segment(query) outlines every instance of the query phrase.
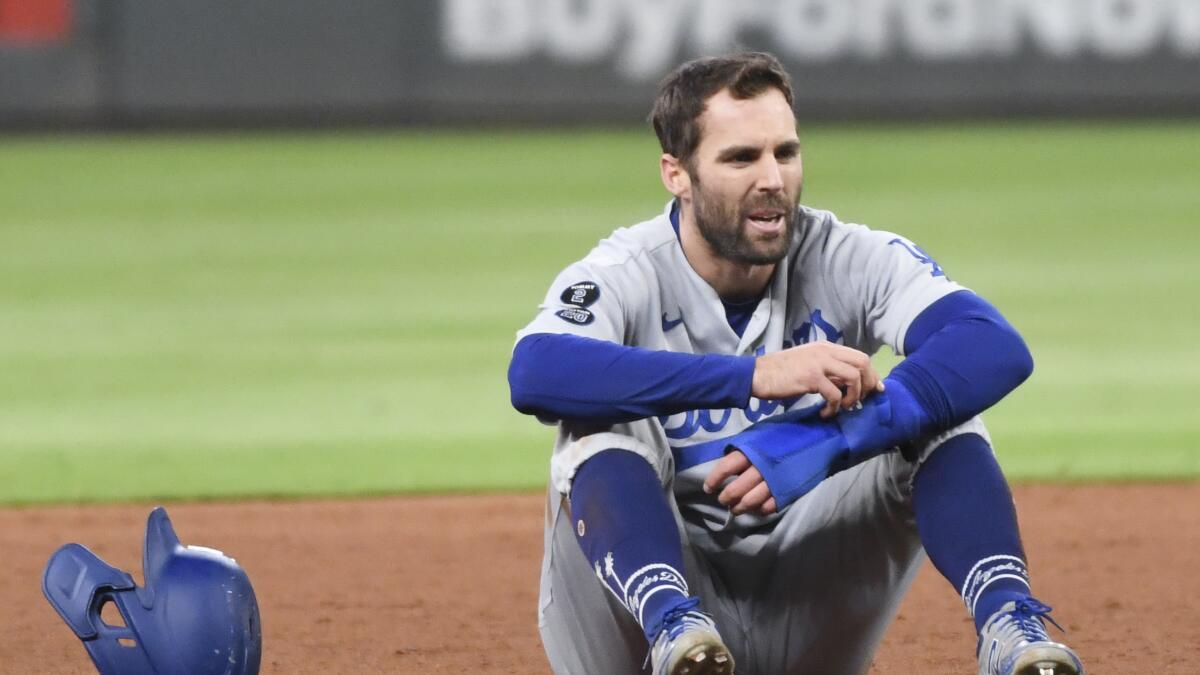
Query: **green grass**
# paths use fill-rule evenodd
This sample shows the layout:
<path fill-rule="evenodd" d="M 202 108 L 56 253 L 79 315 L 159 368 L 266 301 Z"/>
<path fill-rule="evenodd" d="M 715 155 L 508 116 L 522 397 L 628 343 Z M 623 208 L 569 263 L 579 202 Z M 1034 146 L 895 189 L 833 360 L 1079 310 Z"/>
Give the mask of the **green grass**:
<path fill-rule="evenodd" d="M 400 491 L 522 489 L 545 485 L 551 431 L 509 409 L 504 371 L 514 332 L 526 322 L 555 272 L 613 229 L 655 214 L 665 201 L 655 166 L 656 147 L 649 132 L 466 133 L 412 132 L 321 135 L 19 138 L 0 141 L 0 502 L 384 493 Z M 816 127 L 804 130 L 807 203 L 913 238 L 937 257 L 950 275 L 995 301 L 1029 340 L 1039 365 L 1032 380 L 987 415 L 1005 470 L 1020 479 L 1160 479 L 1200 476 L 1200 417 L 1193 410 L 1200 397 L 1200 275 L 1192 259 L 1199 254 L 1200 121 L 1171 123 L 974 125 L 943 127 Z"/>

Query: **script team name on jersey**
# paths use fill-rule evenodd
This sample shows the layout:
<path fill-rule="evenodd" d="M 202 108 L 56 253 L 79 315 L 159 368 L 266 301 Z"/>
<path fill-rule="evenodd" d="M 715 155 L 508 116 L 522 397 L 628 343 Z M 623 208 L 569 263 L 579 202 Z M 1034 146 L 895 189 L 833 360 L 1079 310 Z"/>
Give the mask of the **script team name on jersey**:
<path fill-rule="evenodd" d="M 695 410 L 680 414 L 658 417 L 666 436 L 671 442 L 686 440 L 703 431 L 712 434 L 722 432 L 732 419 L 735 409 L 717 410 Z M 823 317 L 820 309 L 814 309 L 807 320 L 803 322 L 792 332 L 790 340 L 783 340 L 782 349 L 823 340 L 840 344 L 843 339 L 843 333 Z M 799 396 L 779 400 L 751 398 L 747 406 L 740 411 L 751 424 L 772 415 L 787 411 L 804 397 Z M 765 354 L 765 347 L 760 346 L 755 351 L 756 357 Z"/>

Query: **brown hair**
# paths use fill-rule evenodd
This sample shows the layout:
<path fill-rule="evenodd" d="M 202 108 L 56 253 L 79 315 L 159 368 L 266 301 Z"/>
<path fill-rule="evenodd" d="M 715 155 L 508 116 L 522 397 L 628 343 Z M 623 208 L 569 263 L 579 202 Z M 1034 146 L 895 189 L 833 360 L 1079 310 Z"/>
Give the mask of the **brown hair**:
<path fill-rule="evenodd" d="M 709 98 L 728 88 L 733 98 L 742 100 L 756 97 L 770 88 L 778 89 L 785 97 L 789 105 L 793 105 L 793 96 L 790 78 L 778 60 L 771 54 L 760 52 L 743 52 L 726 56 L 700 58 L 684 63 L 661 81 L 650 118 L 663 152 L 672 155 L 687 166 L 700 141 L 701 131 L 699 119 Z"/>

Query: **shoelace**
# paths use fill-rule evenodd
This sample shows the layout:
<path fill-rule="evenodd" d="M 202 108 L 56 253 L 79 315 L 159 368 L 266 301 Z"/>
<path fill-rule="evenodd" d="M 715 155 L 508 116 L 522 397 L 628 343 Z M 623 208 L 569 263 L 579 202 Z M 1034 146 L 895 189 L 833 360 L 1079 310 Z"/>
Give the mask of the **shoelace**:
<path fill-rule="evenodd" d="M 700 612 L 693 612 L 700 602 L 699 597 L 692 597 L 681 603 L 664 614 L 658 624 L 654 627 L 653 634 L 657 636 L 666 630 L 668 639 L 674 639 L 689 625 L 694 625 L 702 623 L 701 617 L 708 618 Z"/>
<path fill-rule="evenodd" d="M 693 596 L 665 613 L 653 632 L 657 637 L 654 643 L 655 647 L 663 637 L 663 631 L 668 642 L 675 640 L 690 626 L 698 626 L 709 627 L 713 625 L 710 617 L 702 612 L 693 610 L 700 605 L 700 599 Z M 653 648 L 647 652 L 643 667 L 644 669 L 649 664 L 653 654 Z"/>
<path fill-rule="evenodd" d="M 1007 642 L 1023 639 L 1029 642 L 1044 641 L 1051 641 L 1042 620 L 1047 620 L 1061 631 L 1064 629 L 1048 614 L 1053 608 L 1032 599 L 1018 601 L 1012 612 L 1008 614 L 1008 621 L 998 629 L 998 636 L 1002 641 Z"/>

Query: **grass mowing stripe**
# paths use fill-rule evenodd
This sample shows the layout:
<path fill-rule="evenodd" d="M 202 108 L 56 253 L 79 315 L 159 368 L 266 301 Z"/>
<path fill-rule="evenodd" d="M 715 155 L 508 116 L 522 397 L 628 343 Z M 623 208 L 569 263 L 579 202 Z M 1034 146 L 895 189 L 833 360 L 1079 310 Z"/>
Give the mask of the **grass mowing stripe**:
<path fill-rule="evenodd" d="M 553 275 L 613 229 L 654 215 L 666 201 L 655 171 L 656 144 L 646 130 L 531 133 L 456 133 L 419 130 L 390 133 L 22 138 L 0 139 L 0 502 L 367 493 L 419 490 L 523 489 L 544 486 L 551 431 L 509 410 L 504 374 L 514 331 L 527 321 Z M 1194 450 L 1200 438 L 1189 404 L 1200 397 L 1199 313 L 1190 309 L 1200 289 L 1192 258 L 1200 243 L 1194 220 L 1200 209 L 1200 164 L 1189 149 L 1200 141 L 1200 123 L 1159 123 L 801 127 L 807 179 L 804 202 L 916 240 L 956 279 L 992 299 L 1027 337 L 1038 365 L 1033 379 L 987 415 L 1003 465 L 1019 479 L 1165 479 L 1200 475 Z"/>

